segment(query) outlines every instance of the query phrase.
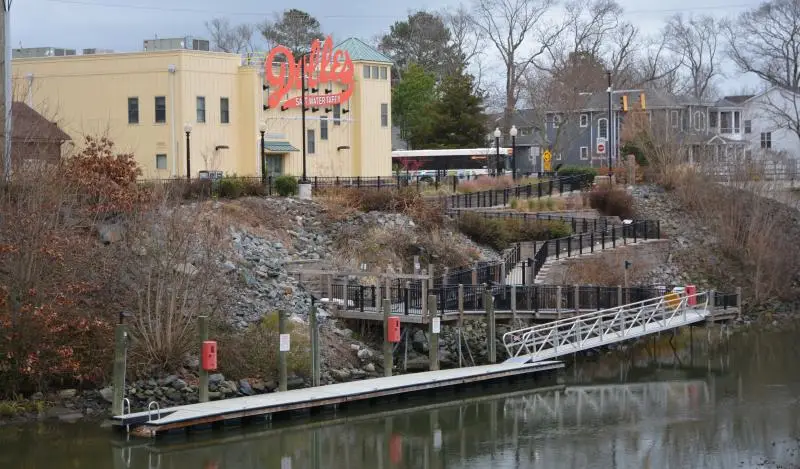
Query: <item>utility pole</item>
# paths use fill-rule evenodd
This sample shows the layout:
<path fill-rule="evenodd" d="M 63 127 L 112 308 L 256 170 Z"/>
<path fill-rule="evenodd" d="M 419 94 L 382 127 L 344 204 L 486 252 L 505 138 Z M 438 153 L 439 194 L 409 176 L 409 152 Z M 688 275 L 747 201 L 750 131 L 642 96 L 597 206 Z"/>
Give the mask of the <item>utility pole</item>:
<path fill-rule="evenodd" d="M 608 116 L 607 135 L 608 139 L 606 145 L 606 150 L 608 153 L 608 160 L 609 176 L 611 175 L 612 163 L 612 157 L 614 146 L 613 144 L 614 140 L 612 134 L 612 129 L 614 128 L 613 121 L 613 105 L 612 96 L 613 92 L 612 85 L 612 75 L 610 70 L 607 73 L 608 86 L 607 90 L 608 94 Z"/>
<path fill-rule="evenodd" d="M 13 0 L 3 0 L 3 7 L 0 13 L 3 17 L 1 23 L 3 30 L 0 39 L 2 42 L 2 48 L 3 58 L 2 62 L 3 90 L 3 110 L 4 122 L 3 141 L 4 145 L 3 150 L 3 180 L 6 184 L 10 181 L 11 167 L 11 150 L 12 120 L 11 111 L 12 107 L 11 66 L 12 53 L 11 48 L 10 23 L 10 10 Z"/>

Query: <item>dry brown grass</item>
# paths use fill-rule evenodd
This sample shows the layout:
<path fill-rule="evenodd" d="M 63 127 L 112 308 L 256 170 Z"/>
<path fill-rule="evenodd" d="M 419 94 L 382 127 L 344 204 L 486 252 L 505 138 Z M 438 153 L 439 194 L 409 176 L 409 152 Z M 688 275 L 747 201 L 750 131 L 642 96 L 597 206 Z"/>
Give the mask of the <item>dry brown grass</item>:
<path fill-rule="evenodd" d="M 611 251 L 602 252 L 585 259 L 564 261 L 569 263 L 560 279 L 560 284 L 575 285 L 592 285 L 613 286 L 625 284 L 625 273 L 624 264 L 626 260 L 631 262 L 631 266 L 628 270 L 628 285 L 634 285 L 643 282 L 658 264 L 651 254 L 638 255 L 635 246 L 621 248 Z"/>

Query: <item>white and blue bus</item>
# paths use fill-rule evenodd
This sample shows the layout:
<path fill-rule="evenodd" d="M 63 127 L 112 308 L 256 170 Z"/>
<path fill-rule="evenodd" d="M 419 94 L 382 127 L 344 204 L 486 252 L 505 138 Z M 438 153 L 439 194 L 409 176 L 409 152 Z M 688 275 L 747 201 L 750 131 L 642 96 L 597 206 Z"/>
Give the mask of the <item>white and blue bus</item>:
<path fill-rule="evenodd" d="M 393 170 L 398 174 L 420 177 L 455 176 L 459 179 L 470 179 L 482 175 L 495 173 L 497 149 L 492 147 L 484 148 L 456 149 L 416 150 L 397 150 L 392 152 Z M 511 148 L 500 147 L 501 158 L 508 159 L 512 152 Z"/>

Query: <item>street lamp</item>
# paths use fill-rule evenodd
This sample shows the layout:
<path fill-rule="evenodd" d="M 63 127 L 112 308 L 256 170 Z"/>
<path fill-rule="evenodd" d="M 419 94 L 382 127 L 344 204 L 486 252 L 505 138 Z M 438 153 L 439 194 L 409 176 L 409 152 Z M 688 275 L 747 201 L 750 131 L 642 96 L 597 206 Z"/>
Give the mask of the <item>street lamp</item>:
<path fill-rule="evenodd" d="M 261 138 L 261 143 L 259 155 L 260 155 L 260 163 L 262 180 L 262 184 L 266 184 L 267 176 L 265 158 L 265 133 L 267 129 L 267 126 L 265 122 L 260 122 L 259 126 L 259 130 Z"/>
<path fill-rule="evenodd" d="M 188 122 L 184 124 L 184 130 L 186 137 L 186 170 L 187 174 L 186 177 L 189 182 L 191 179 L 191 164 L 190 141 L 190 136 L 192 129 L 192 125 Z"/>
<path fill-rule="evenodd" d="M 512 179 L 516 181 L 516 138 L 518 131 L 515 125 L 513 125 L 509 133 L 512 139 Z"/>
<path fill-rule="evenodd" d="M 498 126 L 494 132 L 496 151 L 496 171 L 497 171 L 496 175 L 499 176 L 501 175 L 501 170 L 500 149 L 499 141 L 502 134 Z"/>

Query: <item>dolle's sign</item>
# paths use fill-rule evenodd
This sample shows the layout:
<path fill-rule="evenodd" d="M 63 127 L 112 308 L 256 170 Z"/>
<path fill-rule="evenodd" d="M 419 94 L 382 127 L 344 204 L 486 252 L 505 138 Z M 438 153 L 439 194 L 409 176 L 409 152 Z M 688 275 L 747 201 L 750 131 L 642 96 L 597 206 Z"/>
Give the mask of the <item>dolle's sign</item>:
<path fill-rule="evenodd" d="M 318 39 L 313 41 L 311 51 L 296 60 L 290 49 L 284 46 L 277 46 L 270 51 L 265 62 L 265 79 L 270 87 L 268 106 L 274 108 L 282 104 L 284 109 L 300 107 L 302 99 L 300 95 L 292 97 L 282 102 L 293 89 L 300 93 L 302 85 L 301 70 L 305 70 L 305 85 L 307 89 L 319 88 L 320 83 L 337 82 L 345 87 L 341 93 L 305 95 L 305 107 L 320 107 L 344 103 L 350 98 L 353 92 L 354 67 L 348 52 L 340 50 L 333 51 L 332 37 L 328 36 L 322 45 Z M 276 66 L 276 58 L 281 55 L 285 56 L 285 61 Z"/>

